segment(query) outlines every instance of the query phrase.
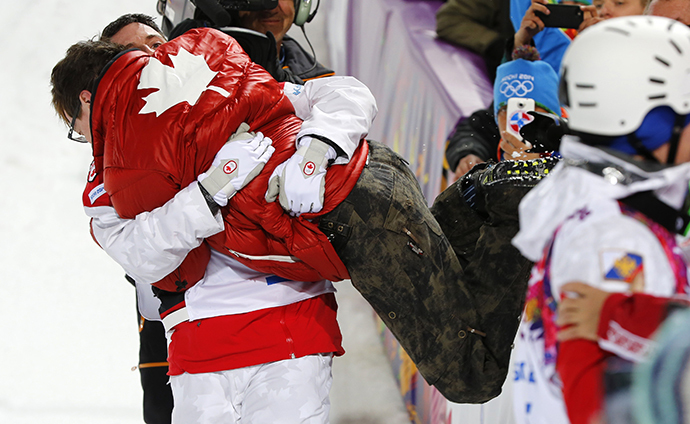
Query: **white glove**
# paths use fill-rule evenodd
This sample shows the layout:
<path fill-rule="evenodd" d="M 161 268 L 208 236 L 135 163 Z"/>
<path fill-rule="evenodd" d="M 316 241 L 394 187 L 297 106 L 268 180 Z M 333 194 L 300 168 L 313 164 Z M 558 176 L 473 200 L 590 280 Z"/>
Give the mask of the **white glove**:
<path fill-rule="evenodd" d="M 267 202 L 273 202 L 278 196 L 281 206 L 293 216 L 297 216 L 303 213 L 318 212 L 323 208 L 326 169 L 329 161 L 336 158 L 337 154 L 334 148 L 323 142 L 309 137 L 303 137 L 300 141 L 298 149 L 292 157 L 276 167 L 270 178 L 267 192 L 265 198 Z"/>
<path fill-rule="evenodd" d="M 243 122 L 216 155 L 211 167 L 205 172 L 199 175 L 197 179 L 199 182 L 220 206 L 226 206 L 230 198 L 238 191 L 244 187 L 259 174 L 275 150 L 270 138 L 264 137 L 262 133 L 247 132 L 249 125 Z"/>

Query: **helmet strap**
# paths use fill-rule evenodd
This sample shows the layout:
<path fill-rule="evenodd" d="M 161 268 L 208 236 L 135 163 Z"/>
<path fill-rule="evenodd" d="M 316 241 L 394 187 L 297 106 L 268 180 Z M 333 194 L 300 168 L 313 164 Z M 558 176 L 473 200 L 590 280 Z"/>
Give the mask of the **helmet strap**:
<path fill-rule="evenodd" d="M 659 161 L 647 147 L 643 143 L 636 135 L 635 133 L 632 133 L 627 136 L 628 143 L 632 146 L 636 153 L 645 158 L 646 160 L 658 163 Z"/>
<path fill-rule="evenodd" d="M 683 130 L 686 117 L 683 115 L 676 114 L 672 135 L 669 141 L 669 150 L 666 162 L 666 164 L 671 165 L 675 163 L 681 135 Z"/>

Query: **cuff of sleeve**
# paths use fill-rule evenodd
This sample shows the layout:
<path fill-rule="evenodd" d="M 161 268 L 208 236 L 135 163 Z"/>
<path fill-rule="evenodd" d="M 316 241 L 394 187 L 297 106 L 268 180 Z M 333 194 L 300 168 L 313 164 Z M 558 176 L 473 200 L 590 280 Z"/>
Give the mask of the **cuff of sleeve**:
<path fill-rule="evenodd" d="M 202 191 L 204 189 L 196 180 L 187 187 L 192 198 L 190 200 L 195 204 L 200 206 L 204 204 L 207 205 L 202 208 L 208 212 L 208 216 L 205 212 L 204 214 L 214 220 L 216 225 L 212 225 L 210 221 L 207 231 L 204 232 L 208 234 L 202 236 L 204 238 L 218 233 L 224 229 L 224 222 L 220 212 L 220 208 L 218 205 L 218 210 L 213 211 Z"/>
<path fill-rule="evenodd" d="M 618 306 L 629 298 L 629 295 L 625 293 L 611 293 L 605 301 L 601 310 L 597 333 L 598 339 L 605 339 L 607 334 L 610 322 Z"/>

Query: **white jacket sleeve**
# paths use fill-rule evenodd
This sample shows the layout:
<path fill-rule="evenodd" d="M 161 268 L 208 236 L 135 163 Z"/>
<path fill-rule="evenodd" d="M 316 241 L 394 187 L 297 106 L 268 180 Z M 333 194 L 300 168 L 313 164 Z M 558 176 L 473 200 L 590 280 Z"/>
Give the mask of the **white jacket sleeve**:
<path fill-rule="evenodd" d="M 191 250 L 199 246 L 206 238 L 222 231 L 224 226 L 220 213 L 212 214 L 199 188 L 197 182 L 193 182 L 161 207 L 139 214 L 133 219 L 121 219 L 112 206 L 85 207 L 86 214 L 92 218 L 91 223 L 92 234 L 99 245 L 138 283 L 155 283 L 176 269 Z"/>
<path fill-rule="evenodd" d="M 339 76 L 333 76 L 308 81 L 302 86 L 289 83 L 284 83 L 284 92 L 291 101 L 299 118 L 303 120 L 302 128 L 297 135 L 296 140 L 306 135 L 315 135 L 327 138 L 335 143 L 347 155 L 338 157 L 334 164 L 343 164 L 348 162 L 361 139 L 367 135 L 377 112 L 376 102 L 372 93 L 365 85 L 353 77 Z"/>

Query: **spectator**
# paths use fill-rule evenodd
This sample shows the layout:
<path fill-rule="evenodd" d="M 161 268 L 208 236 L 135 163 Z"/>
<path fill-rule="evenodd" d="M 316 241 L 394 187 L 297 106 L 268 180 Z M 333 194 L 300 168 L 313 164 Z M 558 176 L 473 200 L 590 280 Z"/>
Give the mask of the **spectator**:
<path fill-rule="evenodd" d="M 436 30 L 439 38 L 452 43 L 466 48 L 482 56 L 485 62 L 489 78 L 493 82 L 495 75 L 496 69 L 502 60 L 505 40 L 513 35 L 514 31 L 509 14 L 509 0 L 448 0 L 438 11 L 436 17 L 437 25 Z"/>
<path fill-rule="evenodd" d="M 606 19 L 617 17 L 638 15 L 642 15 L 645 11 L 650 1 L 651 0 L 593 0 L 593 4 L 598 12 L 599 17 Z"/>
<path fill-rule="evenodd" d="M 530 110 L 554 114 L 560 116 L 560 107 L 558 99 L 558 77 L 551 67 L 544 62 L 540 61 L 537 56 L 524 59 L 517 56 L 515 60 L 505 63 L 498 68 L 496 81 L 494 85 L 494 113 L 501 137 L 499 144 L 500 150 L 497 154 L 499 160 L 507 159 L 518 160 L 533 159 L 541 157 L 541 153 L 529 152 L 533 146 L 523 140 L 519 133 L 520 129 L 533 118 L 526 113 Z M 508 109 L 511 99 L 518 99 L 525 102 L 531 101 L 535 104 L 530 108 Z"/>
<path fill-rule="evenodd" d="M 680 22 L 686 25 L 690 26 L 690 3 L 686 0 L 651 0 L 645 13 L 646 14 L 654 16 L 663 16 Z"/>
<path fill-rule="evenodd" d="M 301 10 L 298 14 L 296 9 L 304 9 L 305 1 L 281 0 L 275 9 L 260 11 L 242 11 L 236 12 L 238 17 L 237 21 L 239 26 L 257 31 L 264 34 L 271 32 L 276 40 L 278 57 L 283 69 L 305 81 L 316 78 L 334 75 L 334 72 L 316 61 L 316 58 L 307 53 L 298 42 L 287 34 L 293 24 L 299 26 L 304 32 L 304 26 L 314 18 L 316 11 L 312 12 Z"/>
<path fill-rule="evenodd" d="M 559 344 L 556 336 L 559 324 L 571 324 L 557 313 L 558 304 L 572 292 L 583 293 L 566 283 L 582 282 L 608 292 L 642 292 L 657 296 L 670 296 L 688 291 L 687 265 L 679 253 L 675 240 L 677 218 L 687 215 L 680 208 L 687 194 L 690 169 L 690 137 L 679 135 L 690 120 L 690 98 L 683 88 L 688 84 L 687 59 L 681 52 L 690 51 L 690 29 L 669 19 L 632 16 L 607 20 L 578 35 L 564 57 L 560 90 L 562 105 L 568 114 L 570 130 L 577 135 L 563 140 L 560 152 L 567 161 L 561 161 L 550 176 L 524 197 L 520 205 L 520 231 L 513 242 L 527 258 L 535 262 L 515 354 L 518 376 L 515 393 L 517 415 L 530 422 L 547 417 L 549 422 L 589 423 L 592 419 L 604 418 L 602 377 L 605 367 L 622 359 L 636 361 L 644 357 L 649 345 L 646 340 L 657 325 L 652 320 L 622 320 L 626 315 L 623 300 L 601 324 L 598 340 L 565 340 L 566 328 Z M 663 80 L 667 96 L 656 96 L 658 80 Z M 659 70 L 659 59 L 669 65 Z M 617 36 L 624 30 L 628 37 Z M 602 298 L 591 296 L 594 302 Z"/>

